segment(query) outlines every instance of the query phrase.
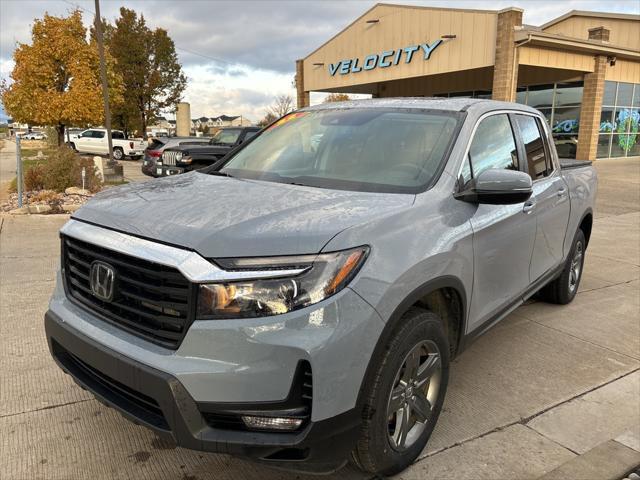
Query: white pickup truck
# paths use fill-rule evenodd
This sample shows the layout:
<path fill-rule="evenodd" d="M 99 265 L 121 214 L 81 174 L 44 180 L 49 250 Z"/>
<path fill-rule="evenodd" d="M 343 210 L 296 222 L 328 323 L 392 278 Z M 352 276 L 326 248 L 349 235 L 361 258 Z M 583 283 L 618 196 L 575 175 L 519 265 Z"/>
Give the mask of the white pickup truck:
<path fill-rule="evenodd" d="M 69 145 L 75 150 L 82 153 L 100 154 L 104 155 L 108 154 L 108 140 L 106 135 L 107 130 L 103 128 L 92 128 L 84 131 L 78 135 L 71 135 L 69 139 Z M 113 150 L 113 155 L 114 159 L 119 160 L 129 157 L 133 159 L 138 159 L 143 156 L 146 145 L 143 139 L 138 138 L 132 139 L 127 139 L 124 133 L 118 130 L 111 130 Z"/>

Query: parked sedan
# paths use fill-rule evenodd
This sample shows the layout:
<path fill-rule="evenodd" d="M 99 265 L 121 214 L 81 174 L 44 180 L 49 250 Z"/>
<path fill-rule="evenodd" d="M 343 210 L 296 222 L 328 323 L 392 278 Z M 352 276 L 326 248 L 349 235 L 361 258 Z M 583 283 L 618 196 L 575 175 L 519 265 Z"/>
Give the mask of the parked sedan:
<path fill-rule="evenodd" d="M 29 132 L 27 133 L 22 135 L 21 138 L 27 140 L 43 140 L 47 138 L 46 134 L 45 134 L 41 132 Z"/>
<path fill-rule="evenodd" d="M 210 138 L 206 137 L 155 137 L 150 144 L 145 150 L 144 155 L 144 160 L 141 169 L 144 174 L 149 176 L 156 177 L 158 176 L 156 172 L 156 163 L 158 159 L 160 159 L 165 149 L 185 145 L 200 145 L 209 143 Z"/>

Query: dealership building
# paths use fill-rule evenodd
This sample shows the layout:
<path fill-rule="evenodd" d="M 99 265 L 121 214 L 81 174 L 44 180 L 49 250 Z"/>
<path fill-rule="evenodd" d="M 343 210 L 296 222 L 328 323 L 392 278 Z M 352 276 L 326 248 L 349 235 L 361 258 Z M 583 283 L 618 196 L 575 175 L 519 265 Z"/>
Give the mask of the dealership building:
<path fill-rule="evenodd" d="M 549 121 L 559 154 L 564 157 L 587 159 L 640 156 L 640 138 L 638 134 L 640 115 L 640 15 L 581 11 L 572 11 L 541 26 L 522 24 L 523 10 L 518 8 L 499 10 L 477 10 L 377 4 L 306 57 L 296 62 L 297 104 L 301 107 L 309 105 L 310 92 L 333 92 L 355 94 L 370 94 L 375 97 L 475 97 L 523 103 L 539 109 Z"/>

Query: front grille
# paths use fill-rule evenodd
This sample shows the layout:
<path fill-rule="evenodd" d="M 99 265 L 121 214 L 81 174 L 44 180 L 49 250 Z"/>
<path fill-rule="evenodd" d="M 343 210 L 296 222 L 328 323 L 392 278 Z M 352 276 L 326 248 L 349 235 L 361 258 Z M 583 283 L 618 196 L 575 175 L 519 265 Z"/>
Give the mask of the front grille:
<path fill-rule="evenodd" d="M 106 320 L 128 331 L 155 343 L 171 349 L 178 348 L 194 317 L 195 289 L 185 277 L 176 269 L 133 257 L 63 235 L 62 240 L 63 271 L 68 295 L 71 299 L 102 316 Z M 115 283 L 113 300 L 106 302 L 93 295 L 90 284 L 91 265 L 95 261 L 107 263 L 115 269 Z"/>
<path fill-rule="evenodd" d="M 176 166 L 177 156 L 178 152 L 174 151 L 164 151 L 162 155 L 162 161 L 164 165 Z"/>
<path fill-rule="evenodd" d="M 169 430 L 170 428 L 156 400 L 121 383 L 91 366 L 53 340 L 52 346 L 54 354 L 58 360 L 69 372 L 94 393 L 121 408 L 133 416 L 151 425 L 164 430 Z"/>

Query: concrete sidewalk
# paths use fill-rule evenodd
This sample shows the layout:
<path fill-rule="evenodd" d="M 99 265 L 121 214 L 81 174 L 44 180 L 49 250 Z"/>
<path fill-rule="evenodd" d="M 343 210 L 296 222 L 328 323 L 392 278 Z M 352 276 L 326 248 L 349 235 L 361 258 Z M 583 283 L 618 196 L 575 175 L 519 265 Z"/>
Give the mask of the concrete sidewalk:
<path fill-rule="evenodd" d="M 577 459 L 606 457 L 613 443 L 622 446 L 627 459 L 636 454 L 640 465 L 640 257 L 640 161 L 607 161 L 598 162 L 600 178 L 599 206 L 580 292 L 572 304 L 562 307 L 533 302 L 521 308 L 479 340 L 454 363 L 444 411 L 422 459 L 397 478 L 406 479 L 535 479 L 546 474 L 567 479 L 565 468 L 580 472 Z M 51 290 L 59 254 L 57 230 L 67 218 L 55 216 L 2 217 L 0 231 L 0 467 L 1 479 L 72 479 L 81 478 L 108 479 L 303 479 L 308 477 L 277 471 L 230 457 L 189 451 L 161 442 L 148 430 L 130 423 L 80 389 L 54 365 L 47 351 L 41 322 Z M 348 468 L 325 479 L 358 479 L 366 477 Z M 600 478 L 598 471 L 589 468 L 573 478 Z"/>

